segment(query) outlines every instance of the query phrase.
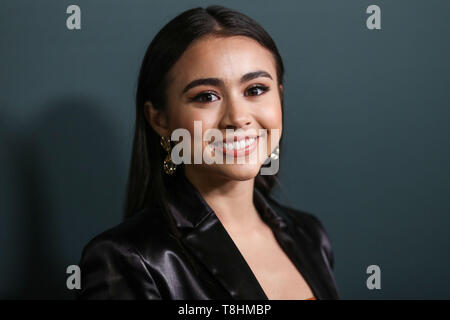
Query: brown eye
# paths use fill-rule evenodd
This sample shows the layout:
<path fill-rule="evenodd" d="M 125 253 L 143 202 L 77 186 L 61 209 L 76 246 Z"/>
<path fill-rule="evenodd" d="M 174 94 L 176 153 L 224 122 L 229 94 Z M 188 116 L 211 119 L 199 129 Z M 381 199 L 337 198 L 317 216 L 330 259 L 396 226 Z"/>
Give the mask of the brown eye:
<path fill-rule="evenodd" d="M 213 92 L 205 92 L 200 94 L 199 94 L 192 99 L 193 101 L 205 103 L 208 102 L 213 102 L 219 99 L 217 97 Z M 215 98 L 217 99 L 214 99 Z"/>
<path fill-rule="evenodd" d="M 257 96 L 263 94 L 269 90 L 269 87 L 261 85 L 258 85 L 251 87 L 247 90 L 245 95 L 248 96 Z"/>

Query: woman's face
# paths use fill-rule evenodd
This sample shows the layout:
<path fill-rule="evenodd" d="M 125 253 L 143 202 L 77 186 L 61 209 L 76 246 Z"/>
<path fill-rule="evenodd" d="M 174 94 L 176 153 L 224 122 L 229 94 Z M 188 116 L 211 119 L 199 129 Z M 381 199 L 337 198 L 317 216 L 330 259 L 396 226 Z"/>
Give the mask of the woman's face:
<path fill-rule="evenodd" d="M 193 159 L 194 143 L 201 145 L 202 153 L 213 156 L 217 151 L 223 160 L 222 164 L 207 164 L 203 161 L 199 164 L 186 164 L 186 174 L 192 176 L 218 177 L 233 180 L 247 180 L 255 177 L 265 159 L 278 144 L 282 128 L 282 113 L 280 92 L 283 88 L 278 83 L 275 62 L 271 52 L 252 39 L 244 36 L 220 38 L 209 37 L 194 42 L 183 54 L 169 72 L 167 89 L 168 105 L 166 120 L 168 134 L 178 128 L 185 128 L 190 132 L 192 147 L 192 163 Z M 201 121 L 203 138 L 207 129 L 219 129 L 224 139 L 215 145 L 207 141 L 199 140 L 195 141 L 194 128 L 194 121 Z M 259 144 L 266 144 L 266 152 L 263 157 L 257 157 L 257 161 L 249 161 L 251 155 L 258 156 L 258 150 L 252 148 Z M 233 164 L 226 163 L 226 157 L 234 158 Z M 261 135 L 259 129 L 267 129 L 267 136 Z M 254 139 L 240 140 L 245 136 L 254 138 L 255 134 L 260 138 Z M 245 157 L 245 163 L 237 163 L 238 157 Z M 227 137 L 227 129 L 237 130 Z M 275 132 L 277 128 L 280 134 L 275 138 Z M 230 138 L 236 142 L 230 147 Z M 201 81 L 198 79 L 211 79 Z"/>

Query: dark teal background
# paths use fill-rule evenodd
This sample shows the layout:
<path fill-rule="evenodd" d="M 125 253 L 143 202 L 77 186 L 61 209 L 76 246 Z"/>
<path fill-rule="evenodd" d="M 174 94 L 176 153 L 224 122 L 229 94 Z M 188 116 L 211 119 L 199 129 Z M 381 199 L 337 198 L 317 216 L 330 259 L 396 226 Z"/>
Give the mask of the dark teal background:
<path fill-rule="evenodd" d="M 159 29 L 176 15 L 188 8 L 220 3 L 249 15 L 265 27 L 278 45 L 286 67 L 284 146 L 280 171 L 284 191 L 277 194 L 285 204 L 314 213 L 320 218 L 328 231 L 335 255 L 335 274 L 342 299 L 450 299 L 450 217 L 450 1 L 407 1 L 316 0 L 300 1 L 47 1 L 2 0 L 0 7 L 0 298 L 71 298 L 73 293 L 66 289 L 66 266 L 78 263 L 82 247 L 96 234 L 120 222 L 132 140 L 134 115 L 134 95 L 139 67 L 146 48 Z M 70 31 L 66 27 L 66 7 L 74 3 L 81 7 L 81 30 Z M 365 9 L 372 4 L 381 6 L 381 30 L 367 30 Z M 368 290 L 366 268 L 373 263 L 381 267 L 381 290 Z"/>

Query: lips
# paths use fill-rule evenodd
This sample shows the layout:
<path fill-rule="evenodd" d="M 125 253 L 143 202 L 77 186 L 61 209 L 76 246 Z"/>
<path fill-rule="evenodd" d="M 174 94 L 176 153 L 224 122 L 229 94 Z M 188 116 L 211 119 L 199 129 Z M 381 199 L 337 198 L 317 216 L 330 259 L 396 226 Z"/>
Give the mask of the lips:
<path fill-rule="evenodd" d="M 258 143 L 260 136 L 256 136 L 254 137 L 246 137 L 230 139 L 225 141 L 212 142 L 211 145 L 213 145 L 215 149 L 225 154 L 232 155 L 236 156 L 247 155 L 253 151 L 256 147 Z"/>

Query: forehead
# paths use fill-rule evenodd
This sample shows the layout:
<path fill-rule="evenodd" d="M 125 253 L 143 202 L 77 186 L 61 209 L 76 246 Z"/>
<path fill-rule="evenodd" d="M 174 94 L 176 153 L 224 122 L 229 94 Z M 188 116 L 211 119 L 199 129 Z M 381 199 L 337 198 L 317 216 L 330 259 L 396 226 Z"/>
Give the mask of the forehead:
<path fill-rule="evenodd" d="M 210 37 L 201 39 L 194 42 L 182 55 L 172 68 L 169 74 L 172 83 L 176 86 L 180 86 L 194 79 L 214 77 L 223 79 L 226 81 L 233 81 L 237 80 L 244 74 L 258 70 L 263 70 L 269 72 L 275 81 L 276 77 L 276 71 L 275 62 L 271 52 L 262 46 L 255 40 L 242 36 L 234 36 L 232 37 Z"/>

